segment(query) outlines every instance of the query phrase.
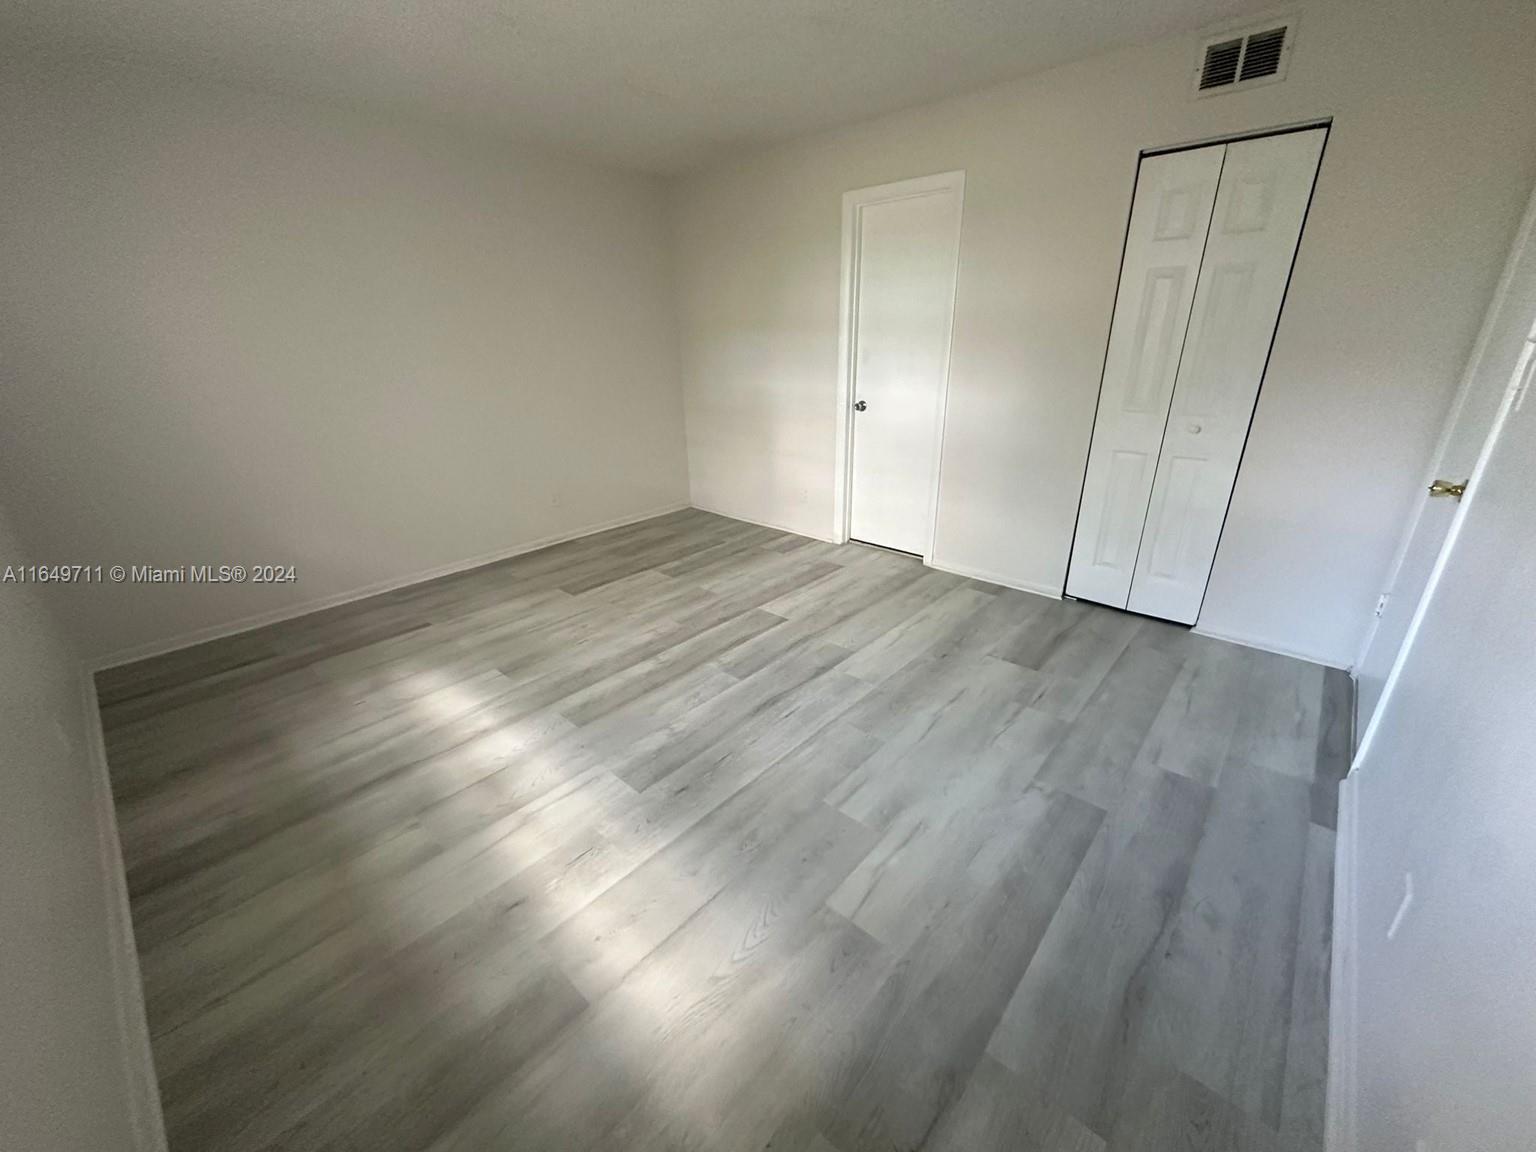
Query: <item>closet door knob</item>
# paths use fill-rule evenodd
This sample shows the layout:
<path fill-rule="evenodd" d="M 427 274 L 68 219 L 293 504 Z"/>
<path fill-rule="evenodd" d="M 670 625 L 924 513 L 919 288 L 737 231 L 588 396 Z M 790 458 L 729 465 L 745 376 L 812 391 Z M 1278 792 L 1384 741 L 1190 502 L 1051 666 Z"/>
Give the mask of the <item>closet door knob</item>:
<path fill-rule="evenodd" d="M 862 399 L 855 402 L 853 406 L 855 411 L 862 412 L 867 409 L 867 403 Z"/>

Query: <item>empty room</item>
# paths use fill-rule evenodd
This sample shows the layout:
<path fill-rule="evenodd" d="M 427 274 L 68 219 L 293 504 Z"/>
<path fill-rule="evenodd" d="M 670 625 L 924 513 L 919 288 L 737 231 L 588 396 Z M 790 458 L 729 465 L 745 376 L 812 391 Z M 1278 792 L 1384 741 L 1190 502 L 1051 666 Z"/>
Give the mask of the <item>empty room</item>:
<path fill-rule="evenodd" d="M 1530 1152 L 1536 1130 L 1536 775 L 1536 402 L 1536 6 L 1525 0 L 801 1 L 0 0 L 0 1149 L 9 1152 Z"/>

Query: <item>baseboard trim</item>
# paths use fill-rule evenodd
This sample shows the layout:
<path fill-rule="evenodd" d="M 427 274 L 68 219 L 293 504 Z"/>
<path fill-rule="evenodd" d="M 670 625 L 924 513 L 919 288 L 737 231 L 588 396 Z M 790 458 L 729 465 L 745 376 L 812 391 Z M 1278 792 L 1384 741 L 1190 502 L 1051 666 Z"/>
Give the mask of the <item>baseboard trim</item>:
<path fill-rule="evenodd" d="M 1357 846 L 1358 840 L 1357 777 L 1349 776 L 1341 782 L 1338 797 L 1330 999 L 1325 1145 L 1327 1152 L 1355 1152 L 1358 1146 L 1358 1091 L 1357 1068 L 1358 1038 Z"/>
<path fill-rule="evenodd" d="M 1063 590 L 1061 586 L 1038 585 L 988 570 L 971 568 L 935 559 L 924 561 L 928 567 L 951 574 L 999 585 L 1011 589 L 1058 600 L 1062 598 Z M 762 527 L 806 537 L 834 544 L 841 543 L 828 535 L 806 532 L 780 524 L 745 516 L 694 501 L 691 506 L 697 510 Z"/>
<path fill-rule="evenodd" d="M 839 543 L 829 535 L 808 532 L 781 524 L 754 518 L 693 501 L 688 505 L 696 510 L 757 526 L 834 544 Z"/>
<path fill-rule="evenodd" d="M 1014 590 L 1059 600 L 1063 597 L 1063 587 L 1037 584 L 987 570 L 960 565 L 934 558 L 928 566 L 940 571 L 1005 587 Z"/>
<path fill-rule="evenodd" d="M 1194 634 L 1231 643 L 1336 669 L 1350 671 L 1350 666 L 1333 657 L 1290 647 L 1262 638 L 1240 633 L 1222 631 L 1197 624 L 1192 629 Z"/>
<path fill-rule="evenodd" d="M 1351 770 L 1358 759 L 1360 737 L 1362 733 L 1360 722 L 1360 711 L 1359 684 L 1357 672 L 1358 664 L 1349 670 L 1349 676 L 1351 684 L 1351 697 L 1349 745 L 1350 752 Z"/>
<path fill-rule="evenodd" d="M 678 501 L 661 507 L 515 545 L 471 558 L 360 587 L 349 591 L 181 634 L 170 638 L 116 651 L 88 661 L 89 671 L 98 672 L 218 640 L 421 583 L 456 574 L 588 536 L 652 519 L 692 507 L 687 501 Z"/>
<path fill-rule="evenodd" d="M 120 1054 L 127 1084 L 132 1146 L 136 1152 L 167 1152 L 167 1139 L 151 1047 L 138 958 L 94 678 L 89 668 L 82 668 L 82 690 L 85 713 L 87 755 L 90 762 L 92 797 L 107 918 L 108 943 Z"/>

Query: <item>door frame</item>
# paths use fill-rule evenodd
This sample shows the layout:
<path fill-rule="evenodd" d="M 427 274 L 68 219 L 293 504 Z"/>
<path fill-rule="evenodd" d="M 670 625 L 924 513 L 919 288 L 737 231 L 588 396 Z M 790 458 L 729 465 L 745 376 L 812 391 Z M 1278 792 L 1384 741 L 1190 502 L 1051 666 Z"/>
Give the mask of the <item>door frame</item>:
<path fill-rule="evenodd" d="M 835 450 L 833 543 L 844 544 L 850 539 L 853 444 L 854 329 L 857 323 L 860 258 L 858 236 L 864 207 L 946 191 L 956 194 L 954 290 L 951 295 L 935 424 L 933 462 L 928 488 L 927 528 L 923 562 L 932 565 L 937 531 L 938 503 L 944 434 L 947 411 L 963 227 L 965 171 L 955 170 L 844 192 L 842 199 L 842 218 L 839 335 L 839 363 L 835 402 L 836 445 Z"/>

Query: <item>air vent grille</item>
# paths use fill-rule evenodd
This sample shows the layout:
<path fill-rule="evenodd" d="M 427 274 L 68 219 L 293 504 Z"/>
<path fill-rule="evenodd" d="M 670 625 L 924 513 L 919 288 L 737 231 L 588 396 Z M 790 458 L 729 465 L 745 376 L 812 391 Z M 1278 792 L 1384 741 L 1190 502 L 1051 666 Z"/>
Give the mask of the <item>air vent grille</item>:
<path fill-rule="evenodd" d="M 1278 73 L 1286 37 L 1287 29 L 1283 26 L 1254 34 L 1248 37 L 1242 61 L 1240 80 L 1244 81 L 1273 76 Z"/>
<path fill-rule="evenodd" d="M 1273 20 L 1250 31 L 1228 33 L 1209 39 L 1204 43 L 1196 80 L 1196 93 L 1201 95 L 1241 86 L 1283 79 L 1292 39 L 1294 20 L 1277 23 Z"/>
<path fill-rule="evenodd" d="M 1240 61 L 1244 42 L 1242 37 L 1210 45 L 1206 49 L 1199 85 L 1201 91 L 1231 84 L 1237 80 Z"/>

